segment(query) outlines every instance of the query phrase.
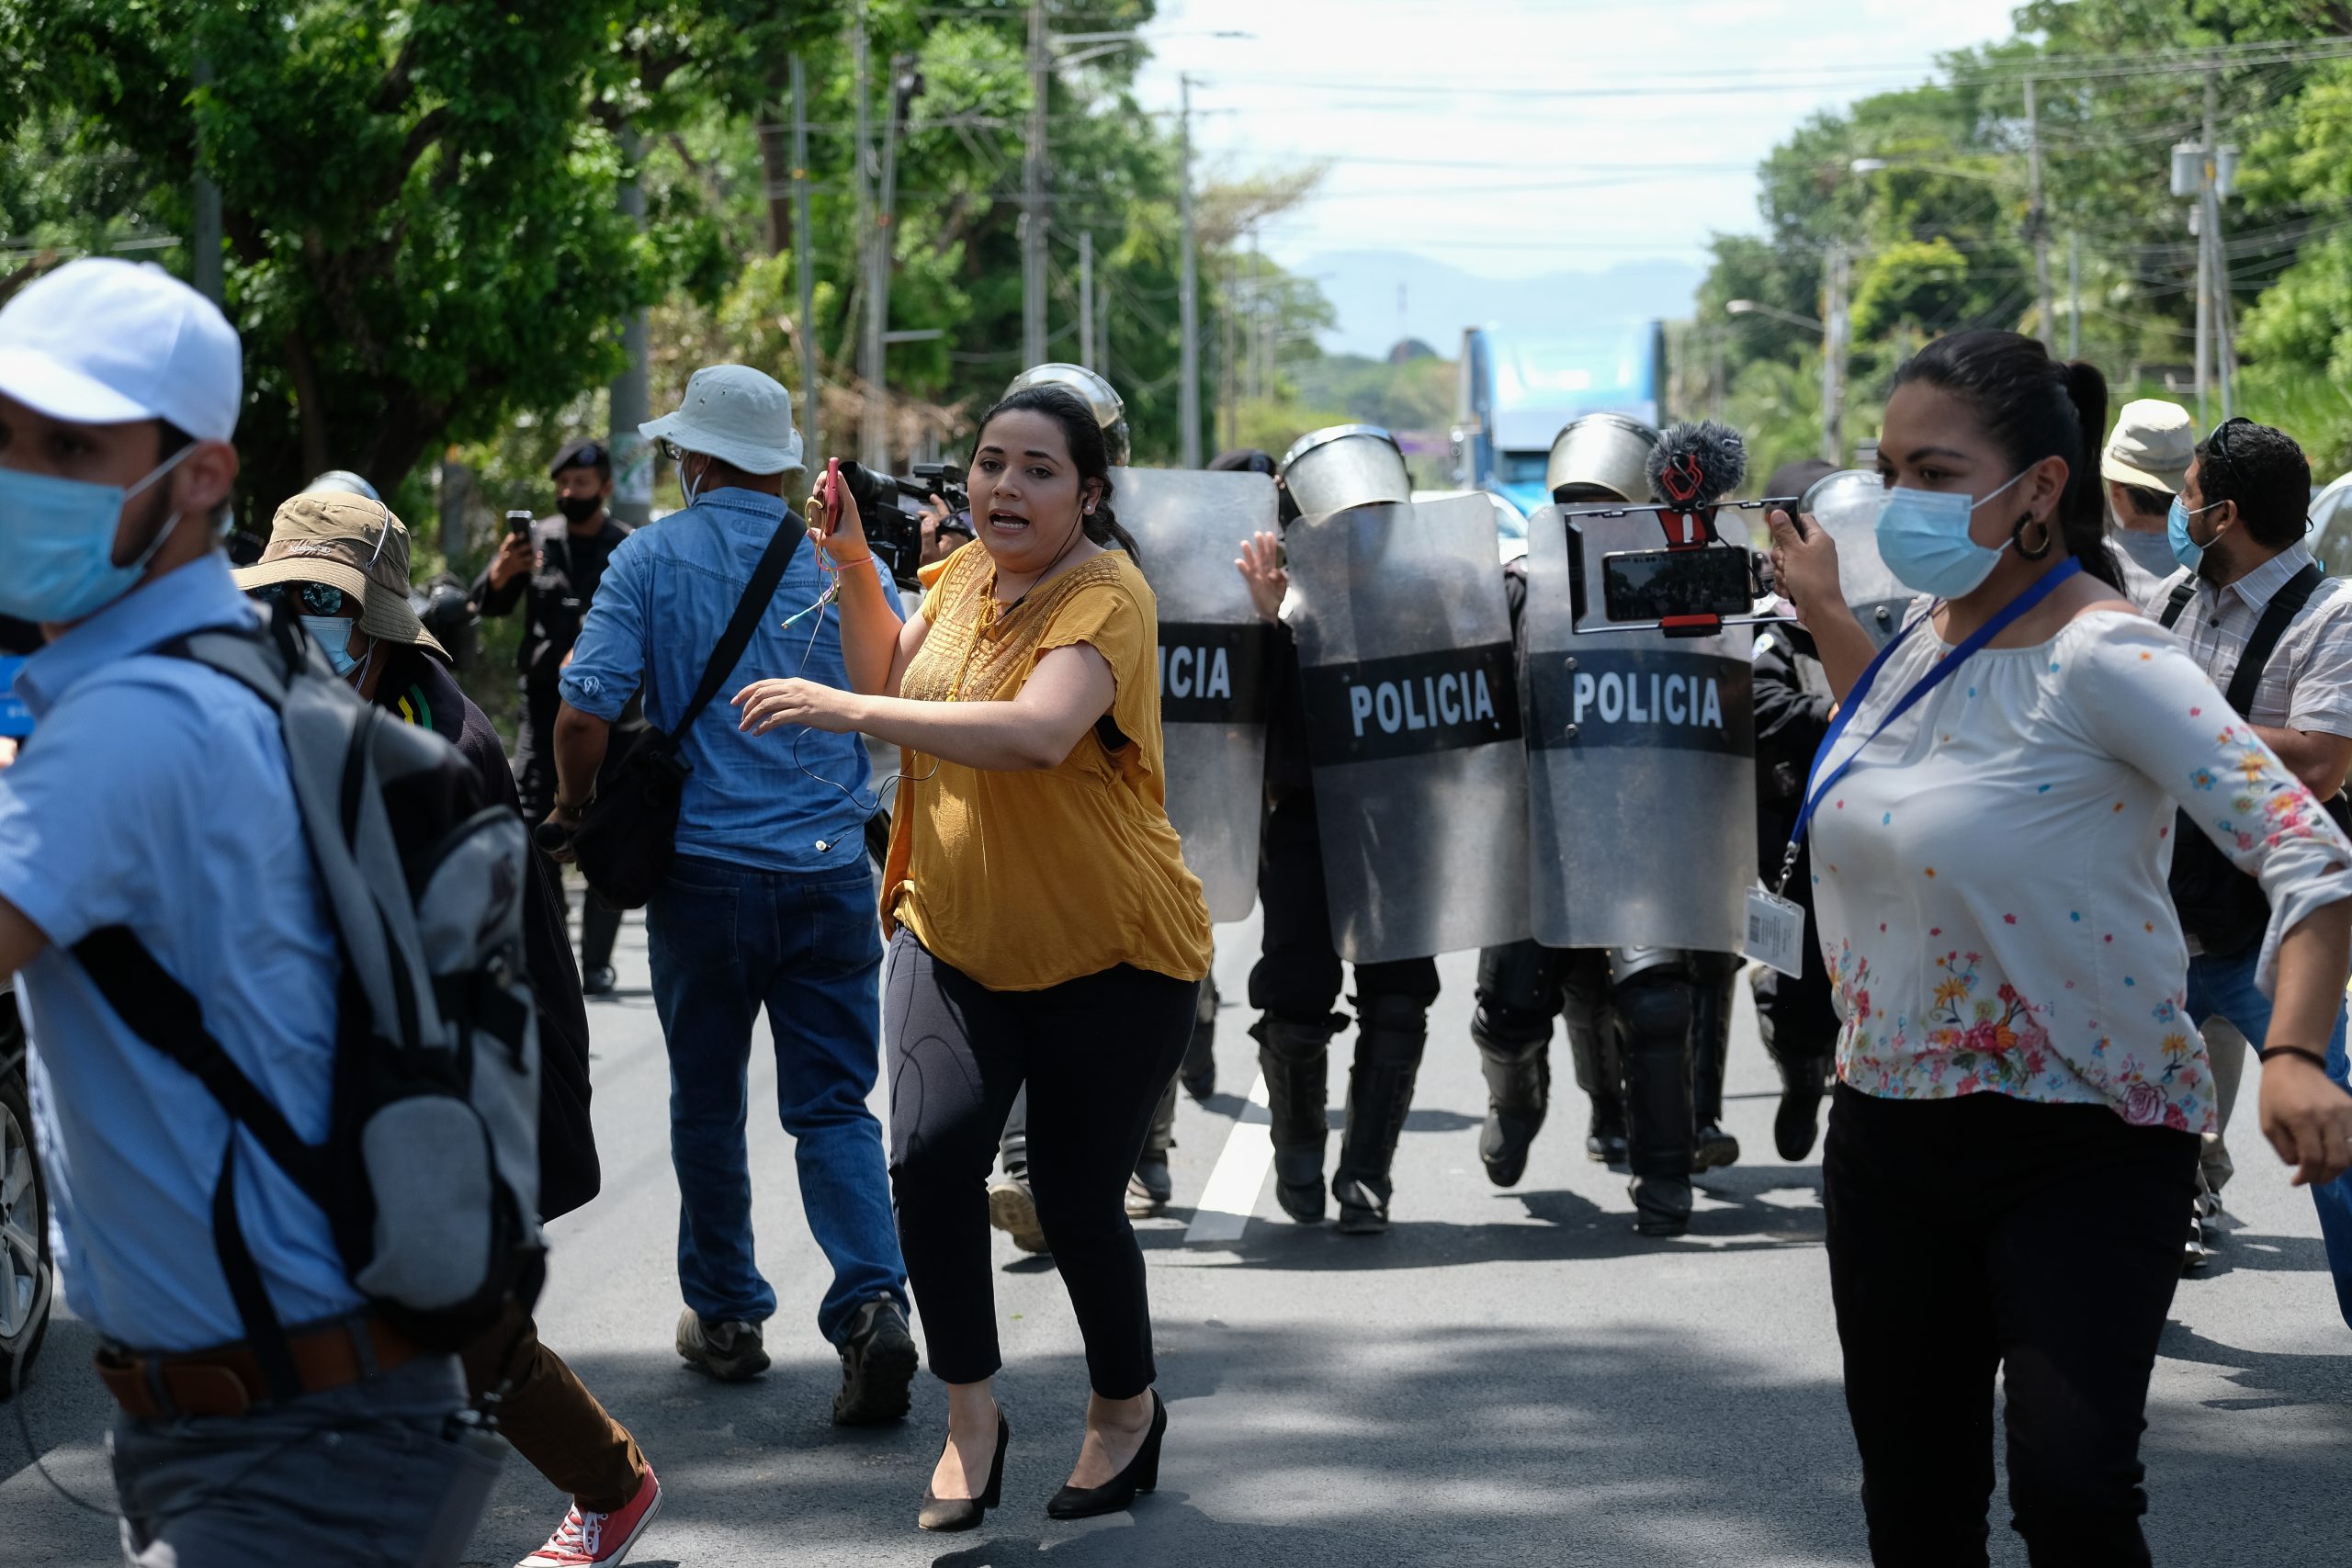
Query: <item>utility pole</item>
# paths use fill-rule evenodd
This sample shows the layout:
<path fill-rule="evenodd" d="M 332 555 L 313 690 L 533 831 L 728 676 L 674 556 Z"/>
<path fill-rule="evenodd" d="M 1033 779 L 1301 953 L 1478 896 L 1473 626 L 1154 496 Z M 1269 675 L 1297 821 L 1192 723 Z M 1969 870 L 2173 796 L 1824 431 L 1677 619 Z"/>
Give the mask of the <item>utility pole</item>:
<path fill-rule="evenodd" d="M 607 453 L 616 482 L 609 510 L 614 519 L 631 529 L 650 523 L 654 476 L 652 449 L 638 429 L 649 417 L 648 327 L 646 311 L 639 308 L 624 318 L 623 344 L 628 364 L 610 385 Z M 639 180 L 640 148 L 635 130 L 624 126 L 619 136 L 624 167 L 618 196 L 619 211 L 641 232 L 645 217 L 644 195 Z"/>
<path fill-rule="evenodd" d="M 1047 107 L 1050 64 L 1045 0 L 1030 0 L 1028 64 L 1033 98 L 1024 163 L 1024 204 L 1022 231 L 1023 252 L 1023 356 L 1026 367 L 1045 362 L 1046 352 L 1046 211 Z"/>
<path fill-rule="evenodd" d="M 1825 255 L 1824 278 L 1822 398 L 1822 457 L 1835 466 L 1844 466 L 1842 430 L 1845 360 L 1847 349 L 1847 305 L 1848 255 L 1842 242 L 1832 241 Z"/>
<path fill-rule="evenodd" d="M 877 296 L 878 269 L 875 257 L 880 226 L 872 182 L 871 60 L 865 6 L 861 2 L 855 7 L 853 30 L 855 154 L 860 271 L 865 307 L 860 337 L 858 373 L 862 394 L 859 441 L 860 461 L 872 469 L 887 469 L 888 464 L 876 454 L 887 448 L 882 332 L 886 329 L 878 311 L 887 308 Z"/>
<path fill-rule="evenodd" d="M 1834 466 L 1842 468 L 1846 462 L 1842 434 L 1845 366 L 1849 343 L 1848 254 L 1842 242 L 1831 241 L 1825 259 L 1824 352 L 1822 395 L 1822 457 Z"/>
<path fill-rule="evenodd" d="M 218 307 L 225 307 L 222 254 L 222 221 L 220 194 L 217 184 L 207 172 L 199 144 L 197 152 L 191 193 L 192 217 L 192 280 L 196 288 Z M 209 86 L 214 78 L 209 57 L 198 56 L 193 62 L 192 78 L 198 90 Z"/>
<path fill-rule="evenodd" d="M 2073 231 L 2069 236 L 2068 273 L 2070 303 L 2067 355 L 2070 361 L 2079 359 L 2081 355 L 2081 321 L 2083 307 L 2081 286 L 2081 239 L 2079 231 Z"/>
<path fill-rule="evenodd" d="M 2201 175 L 2199 200 L 2199 277 L 2197 312 L 2196 391 L 2200 425 L 2206 423 L 2213 330 L 2215 212 L 2211 197 L 2217 89 L 2214 71 L 2210 62 L 2204 76 Z"/>
<path fill-rule="evenodd" d="M 1226 254 L 1225 275 L 1226 283 L 1223 308 L 1219 312 L 1221 334 L 1220 376 L 1220 403 L 1225 430 L 1224 446 L 1229 449 L 1238 446 L 1238 388 L 1236 352 L 1238 301 L 1237 260 L 1235 254 L 1230 249 Z"/>
<path fill-rule="evenodd" d="M 1203 463 L 1202 445 L 1196 248 L 1189 124 L 1191 81 L 1188 75 L 1180 78 L 1182 111 L 1180 118 L 1180 220 L 1182 227 L 1180 288 L 1180 463 L 1186 468 L 1198 468 Z"/>
<path fill-rule="evenodd" d="M 1079 288 L 1080 356 L 1083 366 L 1100 373 L 1101 364 L 1097 354 L 1092 239 L 1091 230 L 1081 230 L 1080 236 L 1080 266 Z"/>
<path fill-rule="evenodd" d="M 810 209 L 806 74 L 802 56 L 793 55 L 789 66 L 794 117 L 792 155 L 794 190 L 794 270 L 797 287 L 798 310 L 796 325 L 801 369 L 801 418 L 806 453 L 813 456 L 823 451 L 820 435 L 820 399 L 814 308 L 814 255 Z"/>
<path fill-rule="evenodd" d="M 1244 397 L 1255 402 L 1262 396 L 1259 354 L 1261 339 L 1260 318 L 1263 304 L 1257 231 L 1253 223 L 1250 233 L 1249 291 L 1249 314 L 1244 329 Z"/>
<path fill-rule="evenodd" d="M 2030 175 L 2029 232 L 2034 250 L 2037 295 L 2038 334 L 2046 348 L 2055 346 L 2048 235 L 2044 204 L 2041 146 L 2039 124 L 2037 78 L 2028 74 L 2023 83 L 2025 110 L 2028 123 Z"/>
<path fill-rule="evenodd" d="M 2221 200 L 2233 192 L 2238 150 L 2217 142 L 2217 61 L 2207 61 L 2204 85 L 2202 142 L 2177 144 L 2172 150 L 2172 195 L 2195 202 L 2189 210 L 2190 230 L 2196 237 L 2198 267 L 2195 383 L 2199 423 L 2206 423 L 2217 368 L 2222 418 L 2230 418 L 2233 398 L 2233 354 L 2226 337 L 2230 287 L 2229 269 L 2222 234 Z"/>

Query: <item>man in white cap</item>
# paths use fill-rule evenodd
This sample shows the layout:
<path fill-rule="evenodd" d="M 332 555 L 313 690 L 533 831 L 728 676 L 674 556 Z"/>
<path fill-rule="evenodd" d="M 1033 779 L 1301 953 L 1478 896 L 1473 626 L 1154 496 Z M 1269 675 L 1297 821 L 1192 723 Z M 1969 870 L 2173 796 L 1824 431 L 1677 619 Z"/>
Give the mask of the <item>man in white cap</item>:
<path fill-rule="evenodd" d="M 726 698 L 758 678 L 799 676 L 840 686 L 848 680 L 820 552 L 799 548 L 806 528 L 783 498 L 807 471 L 786 389 L 756 368 L 725 364 L 695 372 L 676 412 L 639 427 L 675 461 L 686 508 L 626 538 L 612 554 L 562 680 L 554 736 L 559 788 L 550 821 L 574 827 L 596 782 L 611 724 L 640 687 L 649 725 L 677 739 L 686 765 L 670 879 L 646 907 L 652 984 L 672 1066 L 672 1155 L 682 1200 L 677 1261 L 684 1304 L 675 1345 L 687 1364 L 724 1382 L 753 1378 L 769 1365 L 761 1326 L 778 1302 L 755 1263 L 745 1135 L 748 1062 L 755 1019 L 765 1009 L 777 1055 L 781 1122 L 794 1138 L 803 1211 L 834 1272 L 816 1316 L 844 1367 L 832 1418 L 845 1425 L 897 1420 L 905 1415 L 916 1361 L 879 1124 L 865 1104 L 878 1077 L 878 921 L 863 826 L 875 808 L 862 738 L 797 728 L 748 737 Z M 715 701 L 685 723 L 707 665 L 770 547 L 791 547 L 786 569 Z"/>
<path fill-rule="evenodd" d="M 2101 476 L 2108 488 L 2111 523 L 2109 539 L 2125 566 L 2124 592 L 2144 606 L 2156 583 L 2177 570 L 2167 535 L 2167 515 L 2174 497 L 2179 494 L 2197 446 L 2191 416 L 2181 405 L 2163 400 L 2143 399 L 2125 404 L 2101 455 Z"/>
<path fill-rule="evenodd" d="M 15 683 L 37 719 L 36 738 L 0 778 L 0 970 L 19 974 L 33 1045 L 32 1084 L 68 1300 L 100 1334 L 99 1377 L 123 1408 L 111 1438 L 125 1548 L 135 1563 L 194 1568 L 283 1562 L 450 1562 L 460 1554 L 496 1473 L 496 1445 L 469 1421 L 457 1358 L 424 1351 L 368 1308 L 347 1275 L 326 1216 L 193 1077 L 130 1029 L 71 951 L 91 934 L 126 927 L 190 993 L 231 1059 L 306 1141 L 323 1138 L 329 1123 L 341 958 L 309 851 L 300 831 L 222 832 L 223 818 L 290 825 L 298 817 L 277 716 L 234 680 L 158 649 L 197 630 L 254 625 L 211 526 L 234 481 L 242 370 L 237 335 L 212 304 L 155 266 L 92 258 L 61 266 L 0 307 L 0 612 L 42 624 L 48 639 Z M 248 1341 L 248 1314 L 274 1315 L 304 1392 L 277 1398 Z"/>

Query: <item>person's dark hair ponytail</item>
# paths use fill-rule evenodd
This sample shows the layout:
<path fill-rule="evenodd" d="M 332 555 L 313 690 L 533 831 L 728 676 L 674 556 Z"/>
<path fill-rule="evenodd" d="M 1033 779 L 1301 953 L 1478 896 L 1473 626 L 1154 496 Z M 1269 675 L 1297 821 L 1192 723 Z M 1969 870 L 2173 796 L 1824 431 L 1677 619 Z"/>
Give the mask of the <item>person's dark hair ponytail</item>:
<path fill-rule="evenodd" d="M 2018 471 L 2052 456 L 2064 459 L 2069 476 L 2052 525 L 2086 571 L 2120 592 L 2122 578 L 2107 544 L 2104 488 L 2098 471 L 2109 398 L 2102 372 L 2087 362 L 2061 363 L 2037 340 L 2017 333 L 1986 330 L 1954 333 L 1929 343 L 1896 370 L 1895 388 L 1916 380 L 1940 389 L 1964 403 Z"/>
<path fill-rule="evenodd" d="M 1092 480 L 1100 487 L 1092 512 L 1085 512 L 1081 502 L 1081 528 L 1087 537 L 1102 547 L 1120 548 L 1140 566 L 1140 550 L 1134 537 L 1117 522 L 1112 505 L 1113 491 L 1106 438 L 1091 408 L 1078 395 L 1060 386 L 1048 384 L 1028 387 L 1011 393 L 985 412 L 977 427 L 982 434 L 996 417 L 1005 412 L 1030 412 L 1050 418 L 1060 427 L 1080 481 Z"/>

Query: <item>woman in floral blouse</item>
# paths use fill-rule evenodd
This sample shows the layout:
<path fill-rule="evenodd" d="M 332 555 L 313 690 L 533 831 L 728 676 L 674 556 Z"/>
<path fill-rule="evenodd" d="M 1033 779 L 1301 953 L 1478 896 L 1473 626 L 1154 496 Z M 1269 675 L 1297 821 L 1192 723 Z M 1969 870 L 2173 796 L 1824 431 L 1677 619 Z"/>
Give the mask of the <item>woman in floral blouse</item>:
<path fill-rule="evenodd" d="M 1858 690 L 1873 649 L 1839 598 L 1835 549 L 1823 531 L 1774 516 L 1775 565 L 1849 712 L 1815 764 L 1811 866 L 1821 939 L 1845 1021 L 1824 1168 L 1830 1268 L 1874 1562 L 1912 1565 L 1986 1562 L 1995 1369 L 2005 1369 L 2010 1494 L 2034 1563 L 2146 1563 L 2138 1441 L 2156 1345 L 2177 1280 L 2200 1133 L 2214 1125 L 2208 1059 L 2184 1009 L 2187 949 L 2165 887 L 2176 800 L 2265 888 L 2273 910 L 2260 968 L 2277 1000 L 2261 1085 L 2263 1131 L 2301 1182 L 2328 1179 L 2352 1163 L 2352 1100 L 2320 1066 L 2352 944 L 2352 846 L 2173 640 L 2120 596 L 2104 545 L 2096 460 L 2107 400 L 2101 376 L 2012 333 L 1966 333 L 1932 343 L 1899 371 L 1878 450 L 1889 493 L 1878 543 L 1897 577 L 1939 599 Z M 2030 606 L 1949 671 L 1944 656 L 2015 604 Z"/>

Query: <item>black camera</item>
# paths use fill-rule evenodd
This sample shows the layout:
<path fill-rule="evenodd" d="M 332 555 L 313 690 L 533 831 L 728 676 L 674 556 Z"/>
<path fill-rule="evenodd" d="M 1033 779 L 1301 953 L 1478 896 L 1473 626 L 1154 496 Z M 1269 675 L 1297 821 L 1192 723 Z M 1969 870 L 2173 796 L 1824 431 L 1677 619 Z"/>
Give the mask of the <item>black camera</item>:
<path fill-rule="evenodd" d="M 910 586 L 916 581 L 922 553 L 922 503 L 934 499 L 944 504 L 950 515 L 938 525 L 942 532 L 970 534 L 969 503 L 966 472 L 959 465 L 944 463 L 915 465 L 910 478 L 876 472 L 844 460 L 838 469 L 859 508 L 869 547 L 884 560 L 894 580 Z"/>

